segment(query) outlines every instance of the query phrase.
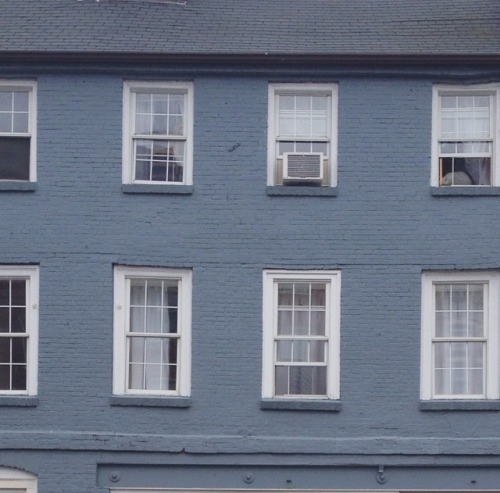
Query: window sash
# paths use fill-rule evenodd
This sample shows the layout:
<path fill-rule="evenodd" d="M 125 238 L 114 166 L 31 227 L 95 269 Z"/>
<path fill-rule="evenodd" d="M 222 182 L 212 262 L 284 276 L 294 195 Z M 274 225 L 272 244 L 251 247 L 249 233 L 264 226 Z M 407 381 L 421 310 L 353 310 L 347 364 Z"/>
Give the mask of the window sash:
<path fill-rule="evenodd" d="M 422 345 L 421 376 L 421 396 L 423 400 L 444 399 L 472 400 L 499 399 L 500 386 L 498 362 L 499 326 L 499 314 L 496 301 L 499 294 L 499 285 L 500 275 L 494 273 L 466 271 L 462 272 L 431 272 L 422 274 Z"/>
<path fill-rule="evenodd" d="M 296 271 L 264 271 L 264 315 L 263 396 L 273 398 L 308 399 L 338 398 L 338 354 L 339 292 L 340 272 Z M 288 314 L 286 321 L 287 328 L 278 326 L 278 316 L 279 312 Z M 294 325 L 292 312 L 301 316 L 298 325 Z M 315 314 L 321 314 L 316 326 L 310 316 Z"/>

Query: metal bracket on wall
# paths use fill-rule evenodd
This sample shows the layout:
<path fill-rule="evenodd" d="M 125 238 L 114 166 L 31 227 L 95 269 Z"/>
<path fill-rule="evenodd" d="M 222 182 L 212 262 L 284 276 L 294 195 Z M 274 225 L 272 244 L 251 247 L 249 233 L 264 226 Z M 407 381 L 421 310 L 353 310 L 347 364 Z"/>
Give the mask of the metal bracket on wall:
<path fill-rule="evenodd" d="M 385 470 L 383 465 L 380 465 L 376 474 L 376 479 L 377 483 L 381 484 L 385 484 L 388 480 L 387 476 L 386 475 Z"/>

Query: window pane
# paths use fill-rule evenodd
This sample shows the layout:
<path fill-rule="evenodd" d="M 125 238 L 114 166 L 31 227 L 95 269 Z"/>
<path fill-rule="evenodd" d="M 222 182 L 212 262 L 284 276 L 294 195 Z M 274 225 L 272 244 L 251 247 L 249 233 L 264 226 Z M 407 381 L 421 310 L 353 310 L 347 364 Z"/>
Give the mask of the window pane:
<path fill-rule="evenodd" d="M 164 280 L 163 302 L 164 306 L 173 307 L 178 307 L 178 281 L 174 280 Z"/>
<path fill-rule="evenodd" d="M 26 310 L 23 306 L 23 308 L 11 308 L 11 332 L 20 333 L 26 333 Z"/>
<path fill-rule="evenodd" d="M 12 305 L 19 306 L 26 306 L 26 280 L 12 280 L 11 285 L 11 294 L 12 298 L 11 301 Z"/>
<path fill-rule="evenodd" d="M 12 390 L 26 390 L 27 379 L 26 376 L 26 365 L 12 365 Z"/>
<path fill-rule="evenodd" d="M 0 112 L 11 112 L 13 107 L 13 92 L 9 91 L 0 91 Z"/>
<path fill-rule="evenodd" d="M 0 365 L 0 390 L 11 390 L 10 379 L 10 366 L 6 365 Z"/>
<path fill-rule="evenodd" d="M 0 112 L 0 132 L 5 133 L 12 133 L 12 114 L 10 113 L 4 113 Z"/>
<path fill-rule="evenodd" d="M 178 329 L 178 312 L 177 308 L 168 308 L 163 310 L 163 320 L 162 333 L 177 333 Z"/>
<path fill-rule="evenodd" d="M 290 367 L 290 394 L 307 395 L 326 395 L 326 367 L 294 367 Z"/>
<path fill-rule="evenodd" d="M 482 395 L 484 392 L 484 374 L 482 369 L 473 369 L 468 371 L 468 393 L 474 395 Z"/>
<path fill-rule="evenodd" d="M 320 362 L 322 363 L 326 362 L 325 354 L 326 345 L 326 341 L 310 341 L 310 351 L 309 362 Z"/>
<path fill-rule="evenodd" d="M 178 358 L 178 339 L 173 338 L 171 339 L 162 339 L 163 351 L 163 363 L 171 364 L 177 364 Z"/>
<path fill-rule="evenodd" d="M 130 332 L 145 332 L 145 308 L 139 307 L 130 307 Z"/>
<path fill-rule="evenodd" d="M 467 311 L 461 311 L 459 312 L 452 312 L 451 329 L 451 337 L 467 337 Z"/>
<path fill-rule="evenodd" d="M 155 307 L 147 307 L 146 310 L 146 332 L 155 333 L 160 333 L 162 328 L 161 317 L 162 313 L 162 309 Z"/>
<path fill-rule="evenodd" d="M 451 394 L 460 395 L 467 395 L 467 371 L 461 368 L 451 369 Z"/>
<path fill-rule="evenodd" d="M 295 293 L 294 300 L 295 306 L 310 306 L 310 298 L 309 294 L 310 288 L 310 283 L 295 283 Z"/>
<path fill-rule="evenodd" d="M 140 390 L 144 389 L 144 364 L 129 364 L 129 389 L 136 389 Z"/>
<path fill-rule="evenodd" d="M 145 337 L 129 337 L 130 351 L 130 363 L 144 363 L 145 359 Z"/>
<path fill-rule="evenodd" d="M 461 285 L 457 284 L 451 286 L 452 298 L 452 310 L 465 310 L 467 307 L 467 285 Z"/>
<path fill-rule="evenodd" d="M 29 180 L 30 150 L 30 137 L 0 137 L 0 180 Z"/>
<path fill-rule="evenodd" d="M 484 285 L 478 285 L 470 284 L 469 287 L 469 309 L 474 310 L 483 310 L 483 304 L 484 302 L 483 297 Z"/>
<path fill-rule="evenodd" d="M 276 358 L 278 362 L 292 362 L 292 342 L 288 340 L 283 341 L 276 341 L 276 349 L 277 351 Z"/>
<path fill-rule="evenodd" d="M 165 390 L 175 391 L 177 387 L 177 366 L 173 365 L 162 365 L 162 389 Z"/>
<path fill-rule="evenodd" d="M 162 365 L 158 364 L 148 364 L 144 366 L 145 378 L 145 390 L 164 390 L 161 385 Z"/>
<path fill-rule="evenodd" d="M 311 334 L 316 336 L 321 335 L 325 335 L 325 329 L 326 325 L 325 312 L 323 311 L 312 311 L 311 314 Z"/>
<path fill-rule="evenodd" d="M 276 366 L 275 371 L 275 395 L 287 395 L 288 393 L 289 371 L 289 367 L 283 366 Z"/>
<path fill-rule="evenodd" d="M 16 113 L 14 114 L 13 123 L 13 132 L 18 133 L 28 133 L 28 113 Z"/>
<path fill-rule="evenodd" d="M 472 337 L 479 337 L 483 336 L 484 332 L 484 327 L 483 312 L 470 312 L 469 315 L 469 331 L 468 335 Z"/>
<path fill-rule="evenodd" d="M 435 394 L 440 395 L 450 395 L 450 383 L 451 373 L 449 369 L 437 369 L 435 372 L 435 383 L 434 381 L 435 389 Z"/>
<path fill-rule="evenodd" d="M 294 335 L 303 335 L 301 336 L 309 335 L 309 311 L 294 311 Z"/>
<path fill-rule="evenodd" d="M 27 338 L 20 338 L 12 338 L 12 363 L 25 364 L 27 363 Z"/>
<path fill-rule="evenodd" d="M 145 280 L 130 280 L 130 288 L 131 292 L 130 297 L 131 297 L 130 301 L 131 305 L 140 305 L 145 306 Z"/>
<path fill-rule="evenodd" d="M 309 357 L 308 353 L 309 345 L 308 341 L 297 341 L 297 340 L 293 342 L 293 362 L 309 362 Z"/>
<path fill-rule="evenodd" d="M 279 310 L 278 313 L 278 335 L 292 335 L 292 319 L 293 311 L 288 311 Z"/>
<path fill-rule="evenodd" d="M 8 307 L 0 307 L 0 332 L 1 332 L 5 333 L 10 332 L 10 311 Z"/>
<path fill-rule="evenodd" d="M 9 364 L 11 361 L 11 351 L 10 344 L 11 338 L 2 337 L 1 339 L 0 337 L 0 364 Z"/>
<path fill-rule="evenodd" d="M 149 364 L 156 363 L 162 363 L 162 340 L 158 338 L 145 338 L 145 362 Z"/>
<path fill-rule="evenodd" d="M 437 312 L 435 322 L 435 337 L 449 337 L 451 332 L 451 319 L 450 312 Z"/>
<path fill-rule="evenodd" d="M 325 307 L 325 285 L 323 284 L 311 284 L 311 305 L 317 307 Z"/>
<path fill-rule="evenodd" d="M 147 306 L 162 306 L 162 293 L 163 289 L 161 280 L 147 280 Z"/>
<path fill-rule="evenodd" d="M 29 109 L 29 93 L 26 91 L 13 91 L 13 107 L 14 111 L 19 112 L 23 112 L 27 113 Z"/>
<path fill-rule="evenodd" d="M 436 307 L 437 310 L 450 310 L 450 297 L 451 285 L 435 285 Z"/>
<path fill-rule="evenodd" d="M 293 302 L 293 283 L 278 283 L 278 307 L 288 306 L 292 306 Z"/>

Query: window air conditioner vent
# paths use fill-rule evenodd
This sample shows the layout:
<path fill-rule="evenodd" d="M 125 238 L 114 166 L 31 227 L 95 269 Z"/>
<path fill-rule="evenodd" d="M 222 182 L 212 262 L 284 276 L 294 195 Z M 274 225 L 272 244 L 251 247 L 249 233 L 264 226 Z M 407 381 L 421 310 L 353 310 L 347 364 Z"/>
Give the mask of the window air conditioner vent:
<path fill-rule="evenodd" d="M 284 182 L 321 182 L 323 179 L 323 153 L 283 153 L 283 178 Z"/>

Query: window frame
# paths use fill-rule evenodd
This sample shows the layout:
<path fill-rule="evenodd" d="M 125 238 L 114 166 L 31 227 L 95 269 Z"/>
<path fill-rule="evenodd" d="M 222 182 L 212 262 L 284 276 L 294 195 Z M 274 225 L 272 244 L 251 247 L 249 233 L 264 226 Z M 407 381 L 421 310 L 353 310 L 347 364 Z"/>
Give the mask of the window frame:
<path fill-rule="evenodd" d="M 191 388 L 191 324 L 192 294 L 192 271 L 188 269 L 154 268 L 122 266 L 114 266 L 114 327 L 113 350 L 113 394 L 123 396 L 162 396 L 166 397 L 173 396 L 190 396 Z M 128 324 L 127 320 L 130 304 L 129 279 L 145 279 L 171 280 L 179 280 L 178 323 L 178 341 L 179 346 L 177 356 L 178 361 L 177 368 L 177 390 L 152 390 L 128 389 L 129 359 L 127 348 L 127 330 Z"/>
<path fill-rule="evenodd" d="M 28 180 L 8 178 L 4 179 L 0 179 L 0 183 L 29 183 L 37 181 L 37 82 L 32 80 L 18 80 L 0 79 L 0 92 L 9 92 L 23 90 L 28 92 L 28 132 L 0 132 L 0 137 L 30 137 L 30 143 L 29 170 L 29 176 Z"/>
<path fill-rule="evenodd" d="M 123 145 L 122 158 L 123 162 L 122 173 L 122 184 L 161 186 L 180 186 L 193 184 L 193 133 L 194 111 L 194 87 L 192 82 L 184 81 L 124 81 L 123 90 Z M 178 139 L 185 142 L 185 157 L 183 177 L 182 182 L 168 181 L 136 180 L 135 175 L 134 149 L 135 121 L 136 116 L 135 107 L 135 94 L 139 92 L 158 93 L 169 93 L 170 91 L 185 94 L 185 100 L 184 106 L 185 110 L 184 120 L 185 138 Z"/>
<path fill-rule="evenodd" d="M 499 364 L 498 358 L 499 352 L 499 316 L 498 305 L 500 289 L 500 278 L 498 273 L 483 271 L 463 271 L 457 272 L 434 271 L 422 273 L 421 338 L 421 400 L 426 401 L 440 400 L 447 401 L 479 401 L 496 400 L 500 397 Z M 433 342 L 435 330 L 435 295 L 434 286 L 441 284 L 471 284 L 479 283 L 486 286 L 484 293 L 486 315 L 485 320 L 485 338 L 486 350 L 484 356 L 485 377 L 484 396 L 461 394 L 434 394 L 434 369 Z M 451 343 L 454 337 L 449 337 Z"/>
<path fill-rule="evenodd" d="M 341 301 L 340 296 L 341 274 L 340 270 L 264 270 L 263 275 L 263 334 L 262 379 L 262 399 L 276 399 L 305 401 L 309 400 L 331 400 L 340 398 L 340 317 Z M 277 319 L 277 286 L 279 282 L 325 282 L 329 287 L 325 296 L 326 309 L 325 324 L 325 329 L 328 345 L 326 366 L 327 371 L 326 395 L 308 395 L 304 394 L 280 395 L 275 395 L 275 379 L 274 372 L 276 364 L 274 350 L 276 337 Z"/>
<path fill-rule="evenodd" d="M 2 265 L 0 268 L 0 280 L 26 280 L 27 284 L 26 289 L 26 328 L 27 350 L 26 363 L 27 367 L 26 374 L 26 390 L 0 390 L 0 397 L 13 396 L 33 396 L 37 395 L 38 381 L 38 351 L 39 315 L 39 270 L 38 266 L 32 266 Z M 10 333 L 3 333 L 2 338 L 8 338 Z"/>
<path fill-rule="evenodd" d="M 431 186 L 441 188 L 450 189 L 462 188 L 467 187 L 476 189 L 496 187 L 500 187 L 500 83 L 490 83 L 488 84 L 476 84 L 472 85 L 454 84 L 434 84 L 432 94 L 432 133 L 431 166 Z M 493 102 L 490 116 L 492 127 L 492 151 L 490 175 L 490 185 L 441 185 L 439 165 L 440 153 L 439 148 L 441 124 L 441 96 L 463 96 L 485 95 L 489 95 L 493 96 Z"/>
<path fill-rule="evenodd" d="M 338 152 L 337 148 L 338 118 L 338 84 L 334 83 L 270 83 L 268 87 L 268 145 L 267 186 L 286 186 L 282 183 L 279 183 L 277 179 L 277 165 L 276 144 L 278 137 L 277 133 L 278 129 L 278 104 L 279 96 L 284 94 L 303 95 L 325 95 L 329 96 L 331 100 L 331 104 L 328 108 L 329 114 L 329 140 L 330 154 L 328 160 L 328 171 L 329 177 L 328 182 L 321 184 L 321 187 L 333 187 L 337 186 L 337 156 Z"/>

